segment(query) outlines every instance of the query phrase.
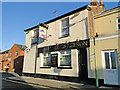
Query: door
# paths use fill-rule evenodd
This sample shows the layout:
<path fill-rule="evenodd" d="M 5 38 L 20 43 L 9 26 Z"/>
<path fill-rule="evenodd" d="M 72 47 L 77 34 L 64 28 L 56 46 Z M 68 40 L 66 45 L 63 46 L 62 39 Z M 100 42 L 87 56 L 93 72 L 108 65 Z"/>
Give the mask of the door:
<path fill-rule="evenodd" d="M 88 78 L 87 63 L 87 52 L 86 48 L 81 48 L 83 49 L 79 49 L 78 52 L 78 56 L 79 70 L 79 77 L 80 81 L 86 81 Z"/>
<path fill-rule="evenodd" d="M 58 65 L 58 54 L 51 54 L 51 67 L 57 67 Z"/>
<path fill-rule="evenodd" d="M 118 61 L 117 54 L 117 50 L 110 50 L 108 51 L 103 51 L 103 58 L 104 72 L 104 84 L 117 85 L 119 84 L 118 71 Z"/>

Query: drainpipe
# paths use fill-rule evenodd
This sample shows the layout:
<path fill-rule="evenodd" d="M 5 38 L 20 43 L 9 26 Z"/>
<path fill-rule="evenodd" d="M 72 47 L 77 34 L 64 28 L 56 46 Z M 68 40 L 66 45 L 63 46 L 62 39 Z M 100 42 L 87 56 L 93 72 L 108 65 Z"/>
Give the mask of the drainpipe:
<path fill-rule="evenodd" d="M 93 34 L 94 46 L 94 53 L 95 65 L 95 70 L 96 82 L 96 86 L 99 87 L 98 76 L 97 66 L 96 57 L 96 50 L 95 37 L 94 24 L 94 14 L 92 10 L 92 15 L 93 27 Z"/>

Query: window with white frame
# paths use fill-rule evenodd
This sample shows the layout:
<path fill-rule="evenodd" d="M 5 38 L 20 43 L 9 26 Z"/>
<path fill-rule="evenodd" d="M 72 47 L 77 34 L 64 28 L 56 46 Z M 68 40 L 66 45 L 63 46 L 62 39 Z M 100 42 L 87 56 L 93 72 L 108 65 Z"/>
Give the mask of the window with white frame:
<path fill-rule="evenodd" d="M 43 66 L 42 64 L 43 68 L 45 66 L 51 66 L 51 57 L 50 53 L 44 53 L 43 56 Z"/>
<path fill-rule="evenodd" d="M 32 43 L 36 43 L 37 42 L 38 34 L 39 33 L 38 30 L 34 30 L 33 32 L 32 30 Z"/>
<path fill-rule="evenodd" d="M 71 50 L 67 50 L 69 51 L 61 51 L 60 54 L 60 61 L 59 64 L 60 62 L 59 66 L 71 66 Z"/>
<path fill-rule="evenodd" d="M 109 51 L 104 51 L 104 54 L 105 66 L 106 69 L 116 69 L 117 67 L 117 56 L 115 50 L 111 50 Z"/>
<path fill-rule="evenodd" d="M 120 30 L 120 18 L 117 19 L 118 25 L 118 30 Z"/>
<path fill-rule="evenodd" d="M 68 36 L 69 34 L 69 18 L 65 18 L 67 19 L 63 19 L 61 22 L 61 37 Z"/>

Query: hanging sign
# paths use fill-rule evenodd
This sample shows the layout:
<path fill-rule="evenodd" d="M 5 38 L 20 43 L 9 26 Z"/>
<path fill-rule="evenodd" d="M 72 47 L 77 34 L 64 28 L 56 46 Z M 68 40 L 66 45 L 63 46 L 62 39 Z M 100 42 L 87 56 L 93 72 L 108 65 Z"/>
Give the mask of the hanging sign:
<path fill-rule="evenodd" d="M 39 37 L 42 39 L 46 39 L 46 35 L 47 29 L 41 26 L 39 28 Z"/>

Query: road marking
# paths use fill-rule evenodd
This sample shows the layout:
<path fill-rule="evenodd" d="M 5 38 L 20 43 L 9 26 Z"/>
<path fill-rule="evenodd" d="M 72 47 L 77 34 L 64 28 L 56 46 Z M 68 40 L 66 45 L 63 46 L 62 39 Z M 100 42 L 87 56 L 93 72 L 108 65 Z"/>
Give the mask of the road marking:
<path fill-rule="evenodd" d="M 22 84 L 29 85 L 36 87 L 49 89 L 53 89 L 52 88 L 43 86 L 36 85 L 28 83 L 21 82 L 10 80 L 3 78 L 3 80 L 11 82 L 18 83 Z"/>

